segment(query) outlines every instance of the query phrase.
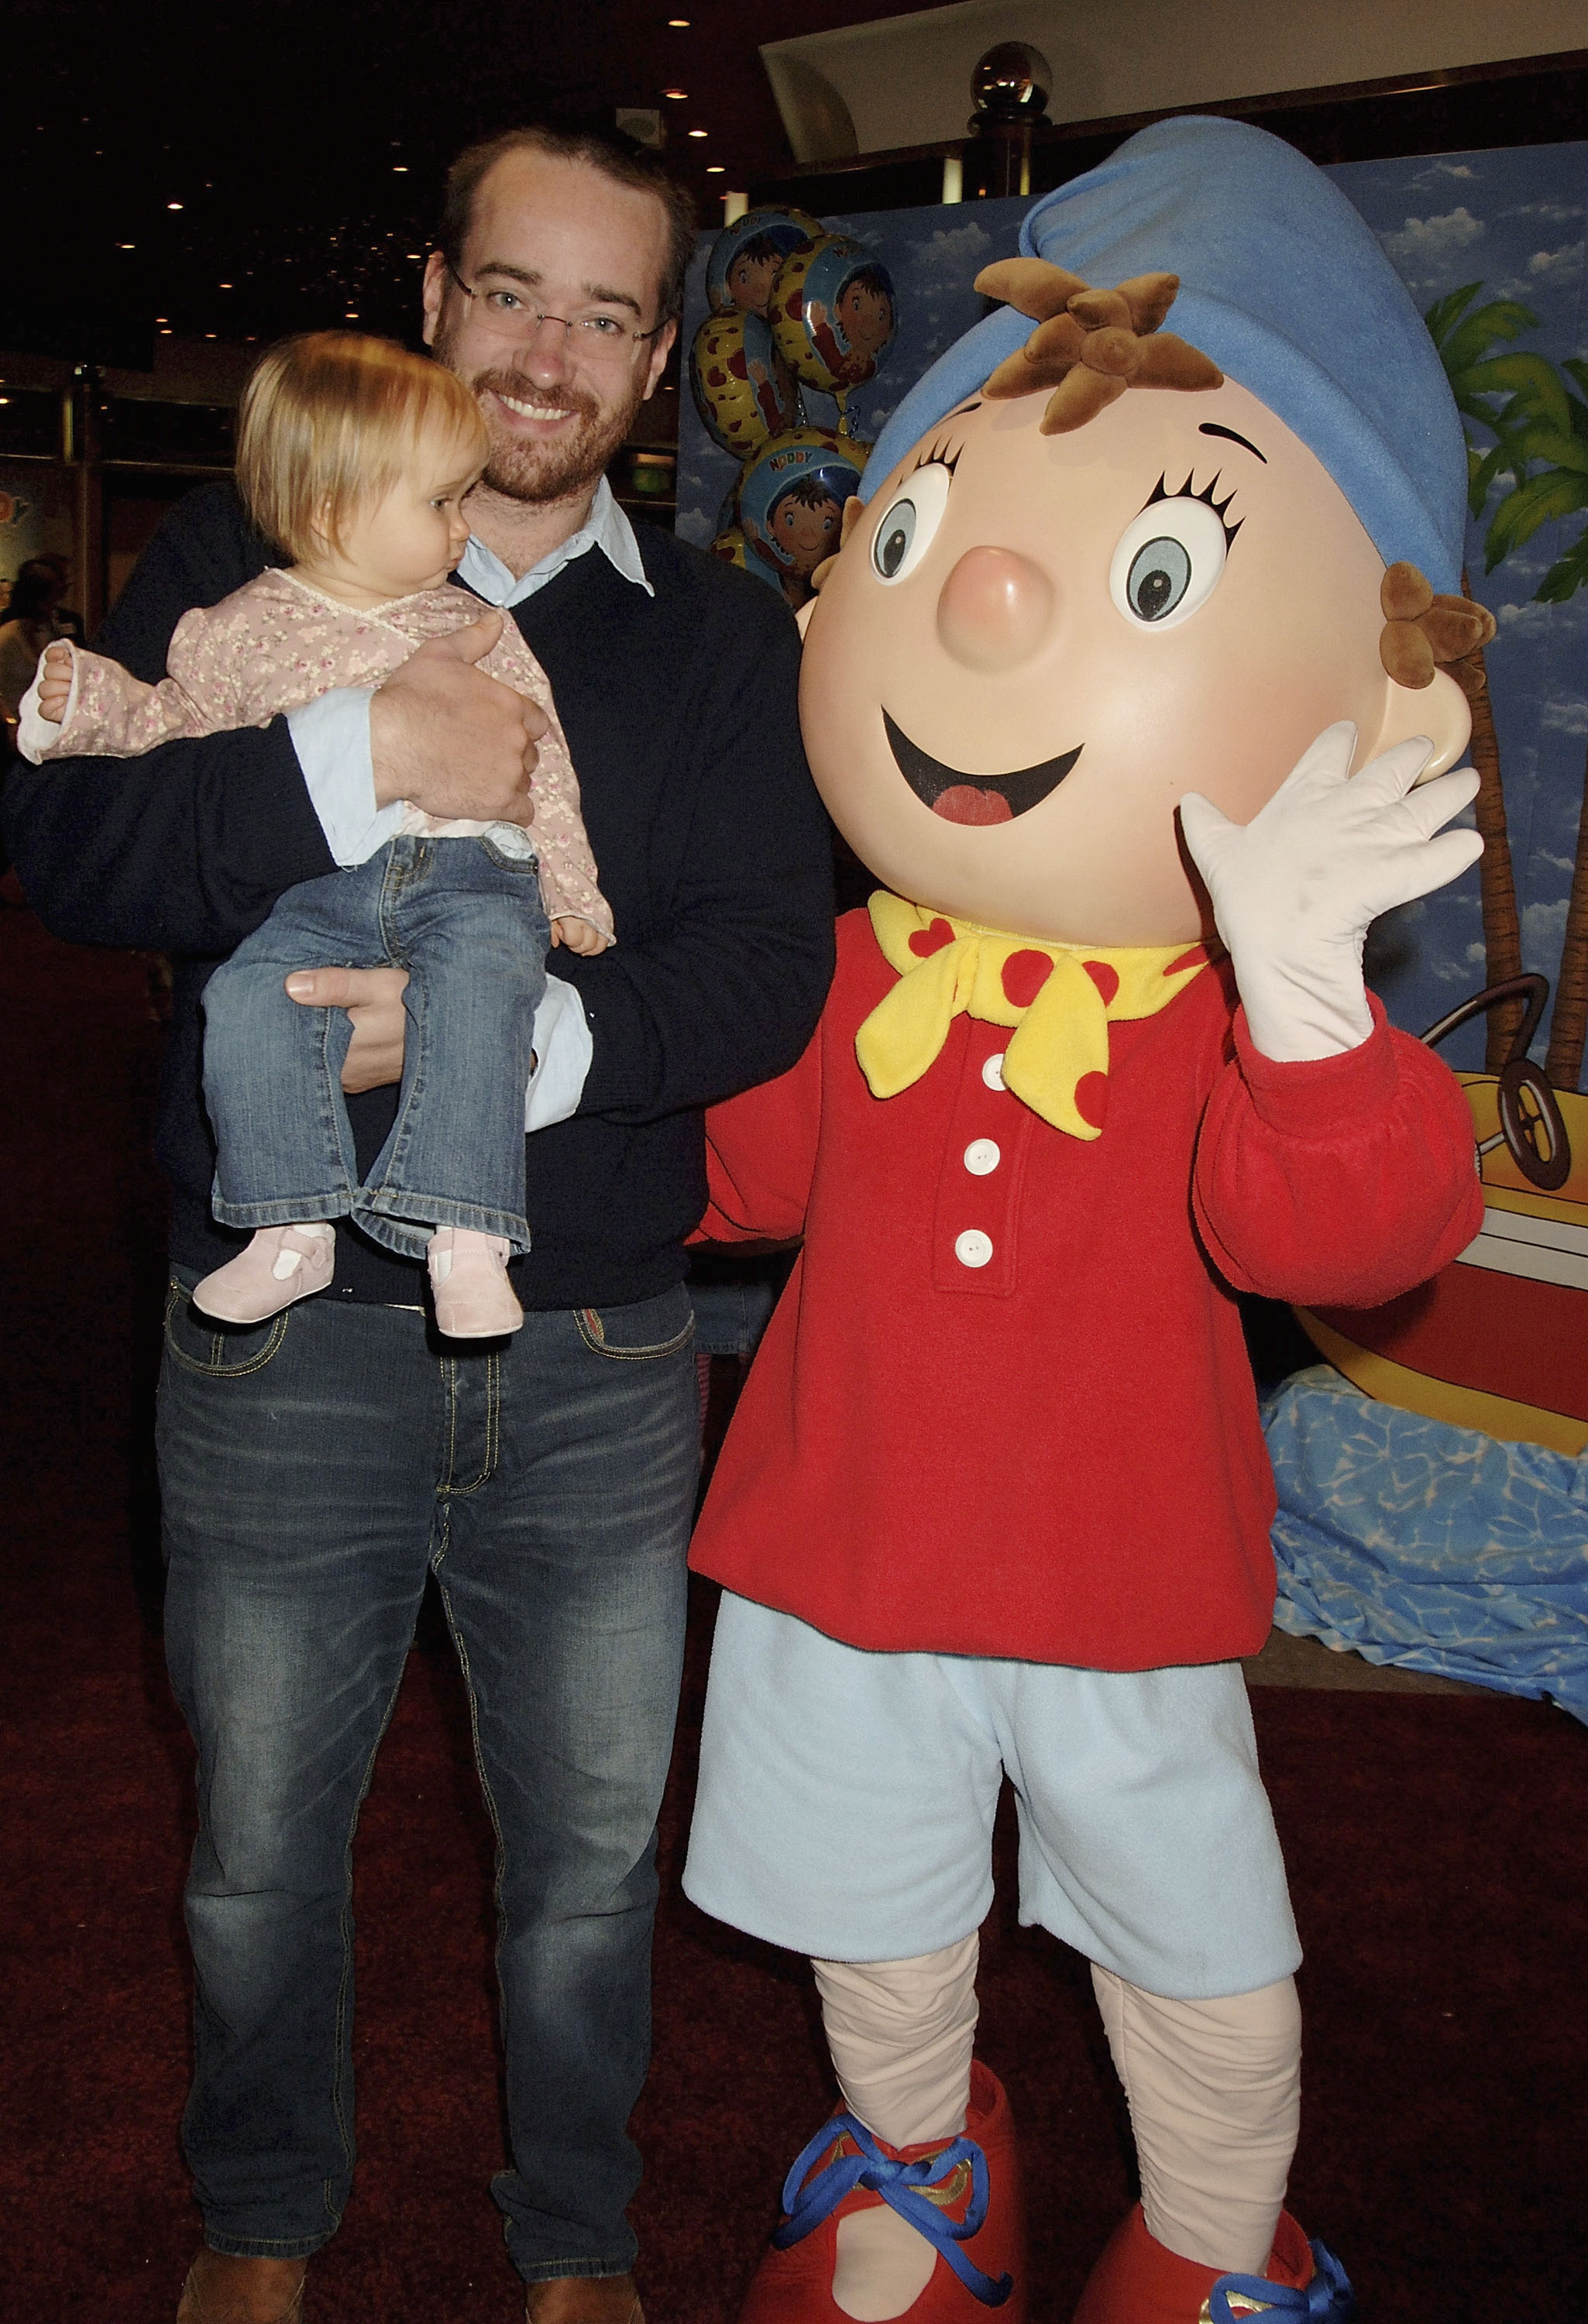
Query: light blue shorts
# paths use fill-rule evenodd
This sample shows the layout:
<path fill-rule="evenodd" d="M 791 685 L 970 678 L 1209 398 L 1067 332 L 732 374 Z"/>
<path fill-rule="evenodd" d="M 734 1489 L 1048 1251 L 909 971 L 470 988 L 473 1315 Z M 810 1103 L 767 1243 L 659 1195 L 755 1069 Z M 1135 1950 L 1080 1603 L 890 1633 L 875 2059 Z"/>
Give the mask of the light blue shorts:
<path fill-rule="evenodd" d="M 1038 1924 L 1131 1983 L 1171 1999 L 1213 1998 L 1255 1990 L 1291 1973 L 1301 1959 L 1277 1835 L 1259 1771 L 1242 1671 L 1233 1663 L 1122 1674 L 997 1659 L 865 1651 L 835 1641 L 797 1618 L 725 1593 L 715 1639 L 685 1891 L 702 1910 L 757 1937 L 817 1958 L 862 1961 L 913 1958 L 957 1941 L 981 1924 L 992 1904 L 991 1838 L 1003 1774 L 1018 1797 L 1020 1922 Z"/>

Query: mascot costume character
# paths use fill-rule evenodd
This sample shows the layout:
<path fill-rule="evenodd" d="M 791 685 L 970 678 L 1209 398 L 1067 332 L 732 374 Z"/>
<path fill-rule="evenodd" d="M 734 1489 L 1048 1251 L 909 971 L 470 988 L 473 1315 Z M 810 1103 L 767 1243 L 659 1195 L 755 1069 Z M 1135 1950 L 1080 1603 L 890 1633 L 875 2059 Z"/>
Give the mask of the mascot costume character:
<path fill-rule="evenodd" d="M 1460 664 L 1488 619 L 1457 596 L 1465 472 L 1460 426 L 1429 337 L 1368 229 L 1316 170 L 1273 137 L 1232 122 L 1183 118 L 1151 128 L 1029 211 L 1016 257 L 977 283 L 1002 303 L 937 362 L 888 422 L 808 623 L 800 703 L 809 761 L 832 816 L 884 889 L 845 921 L 825 1019 L 797 1067 L 712 1113 L 710 1237 L 805 1237 L 725 1443 L 697 1537 L 694 1564 L 723 1583 L 686 1890 L 735 1927 L 811 1956 L 844 2107 L 795 2161 L 743 2324 L 954 2323 L 1027 2314 L 1015 2134 L 1003 2089 L 973 2054 L 977 1928 L 991 1905 L 990 1833 L 1004 1774 L 1019 1803 L 1020 1915 L 1085 1953 L 1132 2121 L 1142 2192 L 1089 2277 L 1076 2324 L 1219 2324 L 1265 2310 L 1338 2323 L 1354 2311 L 1344 2270 L 1282 2209 L 1299 2107 L 1298 1945 L 1239 1665 L 1269 1631 L 1273 1494 L 1235 1294 L 1368 1306 L 1428 1277 L 1469 1241 L 1482 1219 L 1469 1110 L 1445 1065 L 1386 1022 L 1360 967 L 1369 921 L 1465 870 L 1481 843 L 1445 823 L 1474 797 Z"/>

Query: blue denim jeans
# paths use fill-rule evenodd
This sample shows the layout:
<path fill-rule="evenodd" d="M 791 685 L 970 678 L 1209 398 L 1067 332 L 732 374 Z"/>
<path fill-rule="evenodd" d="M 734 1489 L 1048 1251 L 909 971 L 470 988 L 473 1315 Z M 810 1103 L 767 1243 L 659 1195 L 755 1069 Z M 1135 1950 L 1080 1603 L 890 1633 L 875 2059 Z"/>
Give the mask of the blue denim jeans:
<path fill-rule="evenodd" d="M 350 1215 L 374 1240 L 411 1257 L 423 1257 L 433 1228 L 446 1224 L 506 1238 L 519 1253 L 530 1249 L 524 1191 L 524 1109 L 535 1013 L 544 991 L 549 933 L 534 855 L 509 855 L 490 839 L 399 836 L 365 863 L 287 890 L 268 918 L 214 973 L 205 990 L 204 1092 L 218 1148 L 213 1213 L 225 1224 L 248 1229 Z M 301 1008 L 284 993 L 283 980 L 294 968 L 401 966 L 409 972 L 404 1067 L 395 1121 L 365 1183 L 361 1185 L 340 1078 L 352 1027 L 344 1010 Z"/>
<path fill-rule="evenodd" d="M 648 2067 L 655 1831 L 680 1684 L 688 1530 L 697 1471 L 697 1407 L 688 1303 L 681 1287 L 627 1308 L 529 1314 L 520 1333 L 486 1351 L 439 1351 L 419 1311 L 315 1299 L 243 1331 L 215 1328 L 191 1308 L 192 1270 L 178 1270 L 168 1300 L 158 1436 L 168 1558 L 167 1653 L 173 1687 L 198 1748 L 198 1832 L 185 1896 L 196 1977 L 196 2075 L 182 2131 L 210 2246 L 237 2255 L 306 2256 L 328 2241 L 346 2204 L 354 2164 L 352 1835 L 409 1649 L 428 1571 L 437 1574 L 471 1703 L 481 1781 L 497 1835 L 498 1966 L 512 2165 L 494 2183 L 512 2261 L 525 2280 L 623 2273 L 636 2251 L 625 2214 L 641 2167 L 625 2126 Z"/>

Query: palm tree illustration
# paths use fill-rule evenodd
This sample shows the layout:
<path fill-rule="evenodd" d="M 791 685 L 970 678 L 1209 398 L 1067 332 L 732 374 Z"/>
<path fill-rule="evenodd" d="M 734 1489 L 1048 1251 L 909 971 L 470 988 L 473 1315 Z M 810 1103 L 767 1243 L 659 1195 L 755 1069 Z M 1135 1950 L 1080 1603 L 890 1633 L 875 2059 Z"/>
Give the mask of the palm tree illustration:
<path fill-rule="evenodd" d="M 1567 357 L 1559 372 L 1530 383 L 1516 400 L 1520 408 L 1510 416 L 1511 447 L 1520 481 L 1496 510 L 1485 543 L 1489 570 L 1547 521 L 1564 521 L 1588 510 L 1588 362 Z M 1555 1087 L 1575 1091 L 1579 1084 L 1588 1019 L 1588 767 L 1585 762 L 1583 794 L 1546 1070 Z M 1550 567 L 1535 593 L 1535 603 L 1563 604 L 1588 583 L 1588 522 Z"/>
<path fill-rule="evenodd" d="M 1500 300 L 1473 308 L 1483 286 L 1476 281 L 1452 291 L 1428 309 L 1424 318 L 1444 364 L 1463 423 L 1466 440 L 1471 513 L 1478 519 L 1499 483 L 1512 473 L 1504 421 L 1521 387 L 1514 365 L 1537 359 L 1495 352 L 1537 324 L 1532 311 L 1517 300 Z M 1501 779 L 1498 737 L 1487 683 L 1473 700 L 1472 760 L 1481 782 L 1473 813 L 1485 846 L 1480 867 L 1482 919 L 1488 984 L 1496 984 L 1521 973 L 1520 932 Z M 1485 1066 L 1499 1072 L 1521 1021 L 1520 1003 L 1489 1012 Z M 1471 595 L 1470 579 L 1463 568 L 1462 594 Z M 1473 658 L 1482 667 L 1482 650 Z"/>

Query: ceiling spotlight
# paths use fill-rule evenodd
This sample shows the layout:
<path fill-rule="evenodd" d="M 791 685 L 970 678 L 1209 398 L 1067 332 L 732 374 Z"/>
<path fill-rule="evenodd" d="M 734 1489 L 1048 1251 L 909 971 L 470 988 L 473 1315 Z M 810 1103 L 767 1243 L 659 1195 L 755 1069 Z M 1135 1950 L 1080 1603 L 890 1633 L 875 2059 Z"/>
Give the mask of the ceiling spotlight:
<path fill-rule="evenodd" d="M 708 135 L 708 132 L 703 128 L 695 128 L 689 130 L 687 134 L 689 138 L 697 140 L 704 139 Z"/>
<path fill-rule="evenodd" d="M 407 252 L 406 256 L 411 260 L 419 260 L 422 258 L 423 254 L 419 252 Z"/>
<path fill-rule="evenodd" d="M 173 336 L 171 327 L 162 327 L 160 332 L 160 336 Z"/>
<path fill-rule="evenodd" d="M 725 165 L 706 165 L 706 174 L 725 174 Z"/>
<path fill-rule="evenodd" d="M 668 88 L 661 92 L 665 99 L 676 101 L 687 101 L 688 93 L 680 88 Z"/>
<path fill-rule="evenodd" d="M 675 17 L 667 20 L 669 28 L 680 29 L 689 29 L 691 20 L 679 17 Z"/>
<path fill-rule="evenodd" d="M 355 319 L 359 319 L 358 310 L 346 310 L 345 318 L 349 320 Z"/>
<path fill-rule="evenodd" d="M 119 251 L 129 252 L 134 251 L 136 245 L 132 243 L 121 243 L 116 245 Z"/>
<path fill-rule="evenodd" d="M 408 165 L 397 164 L 392 166 L 393 173 L 404 174 L 408 172 Z"/>
<path fill-rule="evenodd" d="M 224 281 L 219 283 L 217 287 L 224 290 L 230 290 L 234 286 L 232 283 Z"/>

